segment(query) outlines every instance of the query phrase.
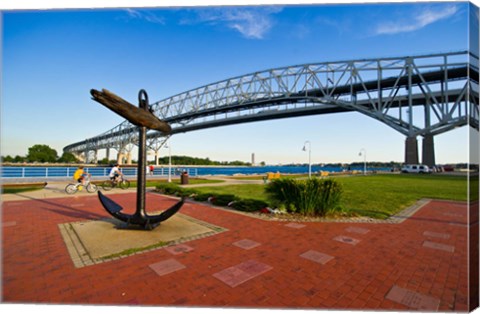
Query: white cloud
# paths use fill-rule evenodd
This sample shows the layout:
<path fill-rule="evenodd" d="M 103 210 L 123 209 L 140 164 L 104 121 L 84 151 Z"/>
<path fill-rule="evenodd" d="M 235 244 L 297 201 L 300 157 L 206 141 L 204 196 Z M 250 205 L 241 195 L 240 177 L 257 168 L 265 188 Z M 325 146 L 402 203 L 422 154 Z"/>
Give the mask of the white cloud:
<path fill-rule="evenodd" d="M 223 24 L 227 27 L 237 31 L 246 38 L 253 39 L 263 39 L 266 34 L 270 31 L 274 24 L 274 21 L 270 15 L 280 12 L 282 9 L 278 7 L 262 7 L 260 8 L 231 8 L 209 9 L 198 12 L 197 23 Z"/>
<path fill-rule="evenodd" d="M 386 22 L 378 26 L 375 32 L 377 35 L 384 34 L 395 34 L 415 31 L 420 29 L 426 26 L 441 20 L 448 18 L 452 16 L 458 11 L 458 7 L 455 5 L 447 5 L 449 6 L 444 6 L 438 9 L 428 8 L 423 10 L 419 12 L 409 19 L 406 20 Z"/>
<path fill-rule="evenodd" d="M 164 25 L 166 23 L 165 22 L 164 18 L 158 16 L 150 12 L 130 9 L 126 9 L 127 12 L 130 18 L 135 19 L 142 19 L 148 22 L 158 24 Z"/>

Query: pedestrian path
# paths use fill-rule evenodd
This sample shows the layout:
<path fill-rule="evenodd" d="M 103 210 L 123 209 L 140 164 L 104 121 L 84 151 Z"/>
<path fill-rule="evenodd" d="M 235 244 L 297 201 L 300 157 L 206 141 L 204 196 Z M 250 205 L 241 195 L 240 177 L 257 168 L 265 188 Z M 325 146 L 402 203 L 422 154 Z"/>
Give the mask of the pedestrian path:
<path fill-rule="evenodd" d="M 73 262 L 61 233 L 60 226 L 69 223 L 89 222 L 108 218 L 96 196 L 86 193 L 67 197 L 59 192 L 61 184 L 56 189 L 38 194 L 24 193 L 17 198 L 3 199 L 2 227 L 3 231 L 3 301 L 17 303 L 91 304 L 114 305 L 159 305 L 199 307 L 273 308 L 404 311 L 468 311 L 468 289 L 467 206 L 464 202 L 430 201 L 401 223 L 391 224 L 268 221 L 188 201 L 181 210 L 181 214 L 223 228 L 223 232 L 102 262 L 80 267 Z M 147 193 L 147 209 L 160 209 L 169 207 L 175 200 L 153 193 Z M 135 190 L 129 192 L 113 194 L 111 198 L 126 208 L 135 208 Z"/>

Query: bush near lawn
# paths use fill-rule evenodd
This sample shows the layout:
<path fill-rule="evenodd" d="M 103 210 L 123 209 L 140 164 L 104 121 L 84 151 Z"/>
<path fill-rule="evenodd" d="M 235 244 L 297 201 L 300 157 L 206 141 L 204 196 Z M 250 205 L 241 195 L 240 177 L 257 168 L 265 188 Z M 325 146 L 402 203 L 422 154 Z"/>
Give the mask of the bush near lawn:
<path fill-rule="evenodd" d="M 156 185 L 156 190 L 160 193 L 168 195 L 174 195 L 180 197 L 188 197 L 193 194 L 195 193 L 195 191 L 191 189 L 185 189 L 174 183 L 161 183 Z"/>
<path fill-rule="evenodd" d="M 200 193 L 193 189 L 186 189 L 181 187 L 174 183 L 161 183 L 156 186 L 157 191 L 164 194 L 182 197 L 190 197 L 196 201 L 203 202 L 209 202 L 217 206 L 231 207 L 237 210 L 242 211 L 251 212 L 258 211 L 268 206 L 267 202 L 255 199 L 246 199 L 238 197 L 232 194 L 210 193 L 208 192 L 204 193 Z"/>
<path fill-rule="evenodd" d="M 341 212 L 335 211 L 333 215 L 350 216 L 362 216 L 380 219 L 385 219 L 414 204 L 418 199 L 425 198 L 451 200 L 464 202 L 468 200 L 468 180 L 467 176 L 394 174 L 376 174 L 378 175 L 337 177 L 334 179 L 344 187 L 340 204 Z M 232 185 L 196 187 L 191 194 L 195 193 L 197 197 L 204 194 L 205 199 L 200 201 L 206 201 L 210 196 L 220 194 L 232 194 L 241 199 L 253 199 L 265 202 L 271 209 L 275 207 L 268 198 L 265 189 L 267 185 L 259 184 L 237 184 Z"/>
<path fill-rule="evenodd" d="M 264 208 L 268 207 L 268 205 L 265 201 L 254 199 L 241 199 L 237 201 L 236 201 L 231 204 L 231 207 L 237 210 L 247 212 L 253 212 L 258 211 Z"/>
<path fill-rule="evenodd" d="M 325 179 L 313 178 L 305 180 L 297 180 L 290 178 L 283 178 L 273 180 L 266 186 L 265 190 L 271 202 L 276 207 L 284 208 L 288 212 L 311 216 L 326 216 L 326 214 L 340 208 L 339 206 L 343 190 L 341 184 L 332 179 Z"/>

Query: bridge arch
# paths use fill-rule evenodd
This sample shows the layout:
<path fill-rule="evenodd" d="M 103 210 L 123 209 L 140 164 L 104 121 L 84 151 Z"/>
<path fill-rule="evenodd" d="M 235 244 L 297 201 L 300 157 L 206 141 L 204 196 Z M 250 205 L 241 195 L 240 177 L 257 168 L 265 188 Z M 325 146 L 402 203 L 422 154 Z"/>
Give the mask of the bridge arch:
<path fill-rule="evenodd" d="M 417 137 L 423 137 L 423 162 L 431 165 L 435 163 L 433 143 L 434 136 L 460 126 L 469 125 L 478 130 L 479 103 L 478 98 L 478 56 L 466 51 L 449 53 L 389 58 L 353 60 L 298 65 L 265 70 L 213 83 L 175 95 L 152 104 L 151 108 L 158 117 L 171 125 L 173 134 L 214 127 L 250 122 L 301 116 L 356 111 L 385 124 L 406 136 L 405 163 L 419 163 Z M 113 147 L 126 143 L 135 143 L 137 127 L 125 121 L 112 129 L 98 136 L 65 147 L 64 151 L 74 152 Z M 165 141 L 165 135 L 152 131 L 147 135 L 150 148 L 158 150 Z"/>

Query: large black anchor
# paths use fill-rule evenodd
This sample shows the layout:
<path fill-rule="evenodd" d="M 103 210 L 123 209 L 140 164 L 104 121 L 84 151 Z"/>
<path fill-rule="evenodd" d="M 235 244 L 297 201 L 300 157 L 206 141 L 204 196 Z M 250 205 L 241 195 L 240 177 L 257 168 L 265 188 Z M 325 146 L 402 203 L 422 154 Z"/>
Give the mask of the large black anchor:
<path fill-rule="evenodd" d="M 104 89 L 100 92 L 96 90 L 92 89 L 91 94 L 94 100 L 100 103 L 125 118 L 133 124 L 139 127 L 139 138 L 137 190 L 136 209 L 135 214 L 126 214 L 121 212 L 123 208 L 121 206 L 98 191 L 99 200 L 108 213 L 114 217 L 130 225 L 137 225 L 147 230 L 151 230 L 157 226 L 160 222 L 164 221 L 172 216 L 181 208 L 184 203 L 183 198 L 170 208 L 157 215 L 148 215 L 145 209 L 146 175 L 146 132 L 147 128 L 156 130 L 166 134 L 171 133 L 171 127 L 165 122 L 160 120 L 153 114 L 149 110 L 148 95 L 144 90 L 140 90 L 138 99 L 139 101 L 139 107 L 134 106 L 116 95 Z"/>

